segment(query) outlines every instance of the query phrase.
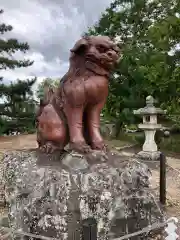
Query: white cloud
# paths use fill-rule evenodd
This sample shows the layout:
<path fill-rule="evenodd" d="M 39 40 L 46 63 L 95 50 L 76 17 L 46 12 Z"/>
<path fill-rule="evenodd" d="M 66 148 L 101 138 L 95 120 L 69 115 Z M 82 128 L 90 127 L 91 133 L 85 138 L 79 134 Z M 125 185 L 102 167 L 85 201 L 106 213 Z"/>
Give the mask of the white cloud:
<path fill-rule="evenodd" d="M 66 73 L 68 66 L 68 62 L 64 62 L 62 61 L 57 57 L 56 57 L 49 62 L 45 61 L 44 57 L 41 53 L 37 52 L 32 52 L 31 54 L 27 54 L 26 57 L 30 60 L 34 60 L 34 64 L 33 65 L 26 68 L 18 68 L 14 70 L 1 70 L 1 76 L 8 80 L 14 81 L 18 78 L 22 80 L 33 77 L 37 76 L 40 80 L 44 77 L 61 77 Z M 19 53 L 20 54 L 15 54 L 15 58 L 18 59 L 22 59 L 23 55 Z"/>
<path fill-rule="evenodd" d="M 32 44 L 37 44 L 39 41 L 39 44 L 44 45 L 48 43 L 53 43 L 54 39 L 56 41 L 58 40 L 53 38 L 58 37 L 60 38 L 68 36 L 73 34 L 71 33 L 76 33 L 77 35 L 81 35 L 81 29 L 85 19 L 81 19 L 85 16 L 81 16 L 81 18 L 78 18 L 78 11 L 74 8 L 71 9 L 71 18 L 65 16 L 61 7 L 59 7 L 58 12 L 55 20 L 53 15 L 54 11 L 58 11 L 56 5 L 51 5 L 53 6 L 47 8 L 46 6 L 42 5 L 37 1 L 33 0 L 29 1 L 27 0 L 22 1 L 19 9 L 14 8 L 10 10 L 5 11 L 3 15 L 4 19 L 3 20 L 7 23 L 12 24 L 14 29 L 13 28 L 13 33 L 17 35 L 21 38 L 26 39 Z M 81 22 L 81 26 L 79 25 Z"/>
<path fill-rule="evenodd" d="M 10 37 L 14 37 L 21 41 L 27 41 L 30 46 L 30 51 L 25 54 L 18 53 L 13 57 L 20 58 L 26 58 L 34 60 L 34 64 L 27 68 L 23 68 L 12 70 L 1 71 L 0 75 L 4 77 L 5 82 L 15 81 L 18 78 L 23 80 L 34 76 L 38 76 L 38 81 L 40 81 L 45 77 L 62 77 L 68 68 L 69 49 L 73 46 L 75 42 L 87 28 L 95 23 L 104 9 L 108 6 L 111 0 L 87 1 L 68 0 L 64 1 L 48 0 L 21 0 L 11 1 L 1 0 L 1 8 L 4 9 L 4 14 L 0 14 L 1 21 L 7 24 L 11 24 L 13 27 L 13 31 L 3 35 L 3 37 L 9 38 Z"/>

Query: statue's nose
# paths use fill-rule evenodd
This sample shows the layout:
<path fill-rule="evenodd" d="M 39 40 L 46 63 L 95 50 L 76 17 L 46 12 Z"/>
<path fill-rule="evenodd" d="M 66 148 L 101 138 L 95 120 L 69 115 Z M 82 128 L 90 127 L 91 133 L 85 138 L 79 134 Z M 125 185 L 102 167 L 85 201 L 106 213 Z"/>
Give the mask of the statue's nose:
<path fill-rule="evenodd" d="M 93 54 L 95 54 L 97 51 L 97 49 L 93 46 L 92 45 L 89 52 Z"/>

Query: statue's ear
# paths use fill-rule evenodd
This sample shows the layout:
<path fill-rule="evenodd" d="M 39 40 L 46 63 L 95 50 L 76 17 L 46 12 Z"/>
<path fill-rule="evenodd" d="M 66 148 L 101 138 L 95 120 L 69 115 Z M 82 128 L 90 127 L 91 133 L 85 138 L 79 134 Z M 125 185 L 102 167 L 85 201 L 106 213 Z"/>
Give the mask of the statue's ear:
<path fill-rule="evenodd" d="M 74 46 L 70 51 L 74 53 L 79 54 L 83 53 L 86 48 L 88 47 L 88 43 L 86 39 L 85 38 L 81 38 L 83 39 L 78 40 Z"/>

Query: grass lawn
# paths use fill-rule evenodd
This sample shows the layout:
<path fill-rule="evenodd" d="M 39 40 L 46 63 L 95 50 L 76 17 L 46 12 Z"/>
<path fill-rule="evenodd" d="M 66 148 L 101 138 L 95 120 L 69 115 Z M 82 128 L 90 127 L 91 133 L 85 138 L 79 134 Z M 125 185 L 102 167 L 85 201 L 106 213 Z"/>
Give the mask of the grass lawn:
<path fill-rule="evenodd" d="M 173 134 L 168 137 L 164 137 L 162 138 L 160 143 L 158 144 L 157 144 L 159 148 L 160 149 L 165 152 L 168 153 L 172 154 L 179 155 L 180 158 L 180 134 Z M 143 139 L 144 133 L 142 132 L 139 132 L 135 133 L 126 133 L 120 134 L 119 138 L 120 142 L 125 143 L 126 142 L 137 144 L 141 147 L 144 142 L 144 137 Z"/>
<path fill-rule="evenodd" d="M 113 148 L 114 147 L 122 147 L 132 145 L 132 142 L 128 141 L 129 140 L 125 141 L 127 140 L 115 139 L 111 139 L 113 140 L 106 140 L 106 141 L 108 145 L 109 146 Z"/>

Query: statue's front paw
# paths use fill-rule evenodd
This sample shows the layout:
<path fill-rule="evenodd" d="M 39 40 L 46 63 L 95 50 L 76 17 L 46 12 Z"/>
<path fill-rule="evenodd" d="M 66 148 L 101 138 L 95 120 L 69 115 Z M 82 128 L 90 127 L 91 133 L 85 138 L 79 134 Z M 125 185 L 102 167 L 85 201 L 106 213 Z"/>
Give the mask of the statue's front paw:
<path fill-rule="evenodd" d="M 70 149 L 80 153 L 84 153 L 82 154 L 87 153 L 88 153 L 92 151 L 91 147 L 87 144 L 84 142 L 71 142 L 70 145 Z"/>
<path fill-rule="evenodd" d="M 107 152 L 108 150 L 108 146 L 103 142 L 105 141 L 94 141 L 96 142 L 92 142 L 91 145 L 91 146 L 93 150 L 97 150 Z"/>
<path fill-rule="evenodd" d="M 50 154 L 57 150 L 58 148 L 54 145 L 52 144 L 54 143 L 48 142 L 47 143 L 41 146 L 40 145 L 40 149 L 39 147 L 40 151 L 44 152 L 42 153 Z"/>

